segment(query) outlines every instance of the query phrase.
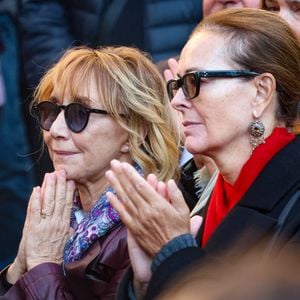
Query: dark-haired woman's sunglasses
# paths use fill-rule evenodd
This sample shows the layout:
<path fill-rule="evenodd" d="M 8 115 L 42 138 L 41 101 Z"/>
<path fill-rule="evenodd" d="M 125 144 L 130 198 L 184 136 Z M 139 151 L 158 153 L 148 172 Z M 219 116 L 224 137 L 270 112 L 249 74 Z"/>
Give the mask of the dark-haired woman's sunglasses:
<path fill-rule="evenodd" d="M 254 71 L 246 70 L 219 70 L 217 71 L 201 71 L 191 72 L 186 74 L 177 80 L 172 80 L 168 81 L 167 86 L 168 95 L 170 100 L 172 100 L 176 94 L 181 87 L 186 98 L 186 99 L 190 100 L 195 98 L 199 95 L 200 89 L 201 78 L 224 78 L 247 77 L 254 77 L 260 74 Z"/>
<path fill-rule="evenodd" d="M 43 101 L 38 104 L 34 105 L 32 113 L 38 120 L 40 127 L 45 130 L 49 131 L 52 125 L 61 111 L 64 110 L 64 115 L 66 123 L 69 129 L 73 132 L 78 133 L 84 130 L 88 123 L 89 119 L 90 113 L 96 113 L 106 115 L 109 113 L 104 110 L 97 109 L 93 109 L 86 107 L 79 103 L 72 103 L 68 105 L 58 105 L 50 101 Z"/>

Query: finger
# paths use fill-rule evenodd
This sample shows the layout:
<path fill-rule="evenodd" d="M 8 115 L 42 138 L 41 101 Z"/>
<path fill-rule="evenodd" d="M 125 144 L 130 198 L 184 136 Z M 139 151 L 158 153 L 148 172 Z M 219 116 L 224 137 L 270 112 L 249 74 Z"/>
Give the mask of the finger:
<path fill-rule="evenodd" d="M 170 58 L 168 61 L 168 65 L 170 70 L 172 73 L 173 80 L 175 78 L 177 78 L 177 74 L 178 62 L 175 58 Z"/>
<path fill-rule="evenodd" d="M 165 183 L 161 181 L 159 181 L 157 185 L 157 191 L 160 195 L 166 199 L 168 199 L 167 188 Z"/>
<path fill-rule="evenodd" d="M 178 211 L 184 213 L 189 213 L 189 210 L 187 205 L 181 192 L 177 186 L 174 180 L 172 179 L 167 182 L 167 192 L 170 199 L 173 207 Z"/>
<path fill-rule="evenodd" d="M 63 170 L 61 170 L 56 172 L 56 181 L 55 192 L 54 205 L 54 209 L 53 216 L 59 219 L 63 218 L 64 209 L 66 204 L 66 191 L 67 187 L 66 172 Z"/>
<path fill-rule="evenodd" d="M 147 177 L 147 181 L 155 190 L 157 189 L 157 185 L 158 181 L 156 176 L 153 174 L 149 174 Z"/>
<path fill-rule="evenodd" d="M 41 208 L 42 210 L 41 203 L 41 189 L 38 187 L 37 187 L 33 189 L 30 200 L 30 207 L 29 211 L 30 213 L 30 217 L 27 225 L 28 227 L 27 228 L 31 226 L 35 226 L 36 224 L 40 223 L 41 219 Z"/>
<path fill-rule="evenodd" d="M 174 79 L 172 71 L 170 69 L 166 69 L 163 73 L 165 81 L 167 82 L 173 79 Z"/>
<path fill-rule="evenodd" d="M 43 184 L 43 194 L 42 209 L 46 216 L 50 216 L 53 214 L 55 203 L 54 204 L 55 198 L 56 180 L 56 176 L 55 172 L 47 174 L 47 176 L 46 180 Z"/>
<path fill-rule="evenodd" d="M 125 188 L 128 192 L 130 196 L 131 201 L 133 201 L 138 209 L 144 209 L 145 205 L 154 206 L 157 201 L 161 201 L 165 202 L 165 199 L 143 178 L 132 166 L 127 163 L 121 163 L 121 166 L 125 174 L 126 180 L 126 184 Z"/>
<path fill-rule="evenodd" d="M 23 236 L 27 230 L 30 218 L 30 213 L 31 203 L 34 196 L 33 194 L 35 193 L 35 189 L 38 188 L 40 189 L 40 187 L 34 187 L 29 200 L 28 203 L 27 207 L 26 216 L 23 228 Z"/>
<path fill-rule="evenodd" d="M 41 186 L 41 199 L 44 199 L 45 187 L 47 183 L 47 178 L 49 177 L 50 173 L 46 173 L 44 176 L 43 182 Z"/>
<path fill-rule="evenodd" d="M 122 186 L 126 186 L 129 182 L 124 173 L 121 167 L 121 163 L 117 160 L 112 160 L 111 163 L 111 170 L 107 172 L 106 171 L 107 178 L 116 192 L 121 199 L 122 201 L 126 202 L 128 199 L 127 194 Z"/>
<path fill-rule="evenodd" d="M 122 172 L 121 170 L 117 173 L 116 173 L 119 166 L 117 162 L 114 168 L 115 171 L 110 170 L 106 172 L 106 177 L 110 183 L 114 190 L 117 195 L 117 198 L 119 198 L 119 202 L 121 201 L 126 207 L 126 208 L 132 215 L 136 215 L 137 213 L 137 209 L 134 204 L 131 200 L 127 193 L 123 188 L 122 184 L 120 182 L 119 178 L 126 176 L 123 174 L 122 176 Z M 117 177 L 117 174 L 121 175 Z"/>
<path fill-rule="evenodd" d="M 203 220 L 203 217 L 199 216 L 200 215 L 197 215 L 193 216 L 190 220 L 190 232 L 195 238 L 199 230 Z"/>
<path fill-rule="evenodd" d="M 62 220 L 66 220 L 69 224 L 70 221 L 71 213 L 73 202 L 75 190 L 75 184 L 72 180 L 68 180 L 66 184 L 66 192 L 65 203 L 64 207 L 63 218 Z"/>
<path fill-rule="evenodd" d="M 116 211 L 119 215 L 123 223 L 124 223 L 129 229 L 132 222 L 132 218 L 131 216 L 124 205 L 116 195 L 111 192 L 107 192 L 106 195 L 108 200 L 110 204 Z"/>

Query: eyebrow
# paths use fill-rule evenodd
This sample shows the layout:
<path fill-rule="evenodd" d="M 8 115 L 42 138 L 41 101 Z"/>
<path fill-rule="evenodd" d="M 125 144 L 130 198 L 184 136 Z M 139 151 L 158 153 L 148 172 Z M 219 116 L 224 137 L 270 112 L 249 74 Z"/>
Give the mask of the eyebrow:
<path fill-rule="evenodd" d="M 188 73 L 195 72 L 199 71 L 199 69 L 194 67 L 192 68 L 190 68 L 186 70 L 185 71 L 183 75 L 181 75 L 178 73 L 176 74 L 178 78 L 183 78 L 181 77 Z"/>
<path fill-rule="evenodd" d="M 50 101 L 57 104 L 59 101 L 57 97 L 53 96 L 52 95 L 49 99 L 49 101 Z"/>
<path fill-rule="evenodd" d="M 185 73 L 195 72 L 201 70 L 198 68 L 192 67 L 194 68 L 190 68 L 185 71 Z"/>
<path fill-rule="evenodd" d="M 93 101 L 87 97 L 83 96 L 75 96 L 73 99 L 74 102 L 79 103 L 85 106 L 90 107 L 91 107 L 91 104 Z M 50 101 L 57 104 L 57 103 L 61 102 L 59 100 L 59 97 L 53 96 L 52 95 L 49 99 L 49 101 Z"/>
<path fill-rule="evenodd" d="M 75 96 L 74 98 L 74 102 L 82 104 L 89 107 L 91 106 L 91 104 L 93 101 L 87 97 L 83 96 Z"/>
<path fill-rule="evenodd" d="M 278 5 L 278 1 L 276 0 L 266 0 L 265 3 L 265 5 L 276 4 Z"/>

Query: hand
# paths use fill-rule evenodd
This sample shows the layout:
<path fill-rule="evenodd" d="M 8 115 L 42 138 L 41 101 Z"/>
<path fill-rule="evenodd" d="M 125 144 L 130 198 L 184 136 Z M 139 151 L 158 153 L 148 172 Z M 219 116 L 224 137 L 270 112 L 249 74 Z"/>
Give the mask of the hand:
<path fill-rule="evenodd" d="M 170 58 L 168 61 L 168 63 L 169 69 L 166 69 L 164 72 L 164 77 L 167 83 L 169 80 L 176 79 L 177 75 L 176 75 L 178 64 L 177 60 L 173 58 Z"/>
<path fill-rule="evenodd" d="M 147 178 L 147 182 L 163 197 L 166 199 L 170 200 L 168 199 L 167 188 L 165 183 L 157 181 L 157 179 L 155 175 L 151 174 L 149 174 Z M 203 217 L 198 215 L 194 215 L 190 220 L 190 232 L 195 238 L 201 226 L 203 221 Z"/>
<path fill-rule="evenodd" d="M 61 263 L 63 255 L 63 250 L 66 242 L 69 236 L 70 224 L 70 216 L 75 186 L 73 181 L 68 181 L 66 178 L 66 173 L 63 171 L 58 171 L 50 174 L 46 174 L 42 189 L 38 188 L 34 190 L 31 203 L 30 204 L 30 214 L 27 232 L 27 238 L 25 242 L 26 261 L 28 270 L 42 263 L 47 262 Z"/>
<path fill-rule="evenodd" d="M 167 199 L 160 194 L 144 179 L 135 170 L 131 165 L 113 160 L 111 164 L 112 169 L 106 173 L 107 178 L 121 200 L 121 202 L 113 193 L 106 193 L 111 204 L 119 214 L 124 223 L 134 236 L 137 242 L 151 258 L 169 241 L 178 236 L 189 232 L 189 210 L 180 191 L 173 180 L 167 182 L 166 187 Z"/>
<path fill-rule="evenodd" d="M 33 198 L 36 192 L 34 191 L 38 188 L 36 186 L 33 190 L 33 191 L 29 200 L 27 210 L 26 217 L 22 233 L 22 237 L 19 246 L 18 252 L 16 257 L 14 261 L 9 268 L 6 275 L 8 283 L 14 284 L 23 274 L 27 272 L 26 254 L 25 251 L 25 242 L 27 238 L 28 225 L 29 221 L 30 213 L 30 206 Z"/>
<path fill-rule="evenodd" d="M 152 260 L 143 250 L 138 244 L 135 239 L 131 232 L 128 230 L 127 238 L 129 254 L 132 268 L 134 275 L 134 282 L 133 280 L 135 295 L 137 299 L 142 299 L 146 291 L 149 282 L 151 277 L 151 266 Z"/>
<path fill-rule="evenodd" d="M 198 215 L 193 216 L 190 220 L 190 232 L 194 237 L 195 238 L 201 226 L 203 221 L 203 217 Z"/>

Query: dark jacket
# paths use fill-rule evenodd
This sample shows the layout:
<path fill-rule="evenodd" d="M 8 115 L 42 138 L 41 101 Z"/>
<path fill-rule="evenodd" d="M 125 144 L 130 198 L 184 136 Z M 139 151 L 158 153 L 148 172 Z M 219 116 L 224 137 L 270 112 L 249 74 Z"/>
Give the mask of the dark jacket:
<path fill-rule="evenodd" d="M 87 0 L 83 1 L 73 0 L 28 0 L 24 1 L 21 19 L 23 31 L 23 49 L 26 83 L 28 87 L 34 87 L 45 70 L 57 60 L 64 50 L 73 45 L 85 45 L 96 46 L 117 44 L 122 45 L 135 46 L 150 53 L 156 62 L 179 54 L 189 35 L 202 16 L 202 1 L 196 0 L 129 0 L 125 1 L 115 0 Z M 109 12 L 112 6 L 113 13 Z M 118 12 L 120 5 L 122 10 Z"/>
<path fill-rule="evenodd" d="M 0 269 L 12 261 L 17 252 L 18 246 L 20 240 L 25 217 L 27 204 L 32 190 L 33 182 L 33 174 L 31 157 L 22 114 L 22 100 L 20 94 L 19 65 L 20 67 L 19 45 L 18 24 L 16 20 L 18 8 L 18 0 L 0 0 L 0 76 L 3 104 L 0 108 L 0 183 L 0 244 L 5 245 L 0 252 Z"/>
<path fill-rule="evenodd" d="M 119 281 L 124 271 L 129 266 L 129 258 L 127 248 L 127 236 L 125 227 L 122 224 L 113 229 L 110 233 L 100 239 L 89 249 L 87 253 L 81 260 L 61 266 L 53 263 L 44 263 L 35 267 L 19 279 L 15 285 L 11 287 L 7 293 L 3 296 L 0 299 L 52 299 L 80 299 L 84 300 L 89 299 L 114 299 Z M 0 289 L 4 288 L 0 285 Z"/>
<path fill-rule="evenodd" d="M 153 274 L 149 285 L 146 299 L 154 299 L 179 274 L 188 268 L 211 259 L 219 258 L 220 262 L 230 262 L 230 260 L 245 254 L 260 245 L 260 253 L 267 256 L 271 254 L 278 255 L 293 253 L 300 250 L 300 145 L 300 136 L 299 136 L 273 157 L 237 205 L 229 213 L 215 231 L 204 248 L 196 247 L 189 247 L 174 253 L 161 264 Z M 282 216 L 282 212 L 287 206 L 290 200 L 295 200 L 294 205 L 287 215 L 283 225 L 279 227 L 279 220 Z M 127 289 L 130 272 L 127 277 L 122 283 L 122 287 L 118 295 L 118 299 L 127 299 Z M 202 240 L 202 228 L 199 233 L 197 240 Z"/>

